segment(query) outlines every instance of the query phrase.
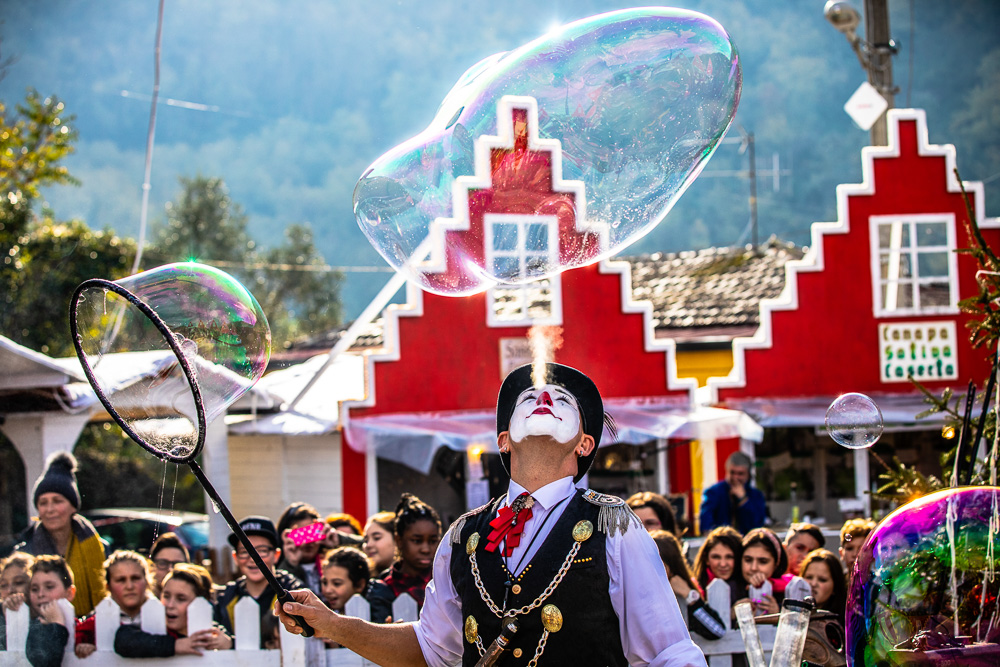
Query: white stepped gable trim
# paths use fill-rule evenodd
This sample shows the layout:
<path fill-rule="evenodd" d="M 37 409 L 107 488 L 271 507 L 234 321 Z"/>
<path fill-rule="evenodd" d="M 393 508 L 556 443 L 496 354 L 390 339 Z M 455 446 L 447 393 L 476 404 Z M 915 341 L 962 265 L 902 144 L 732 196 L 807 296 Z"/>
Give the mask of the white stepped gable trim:
<path fill-rule="evenodd" d="M 575 231 L 579 233 L 593 232 L 598 235 L 601 254 L 608 249 L 609 229 L 607 223 L 587 221 L 584 182 L 576 180 L 563 180 L 562 175 L 562 154 L 560 140 L 538 138 L 538 115 L 537 102 L 534 97 L 505 95 L 497 104 L 497 136 L 483 135 L 474 140 L 475 175 L 456 177 L 452 186 L 453 218 L 438 218 L 431 222 L 429 231 L 430 255 L 428 259 L 415 265 L 425 273 L 443 273 L 447 271 L 446 244 L 446 231 L 464 231 L 470 228 L 468 198 L 470 190 L 492 188 L 491 153 L 493 149 L 513 149 L 515 145 L 513 125 L 513 110 L 520 109 L 526 110 L 528 125 L 528 150 L 538 152 L 545 151 L 551 153 L 552 178 L 551 186 L 554 191 L 575 194 Z M 414 253 L 415 258 L 423 257 L 423 253 Z"/>
<path fill-rule="evenodd" d="M 364 398 L 340 402 L 340 414 L 341 422 L 346 428 L 351 408 L 370 408 L 376 404 L 375 370 L 374 363 L 384 361 L 399 361 L 401 357 L 399 335 L 399 317 L 423 317 L 423 291 L 412 282 L 406 281 L 407 298 L 405 304 L 391 304 L 384 310 L 382 346 L 378 351 L 364 352 Z"/>
<path fill-rule="evenodd" d="M 708 403 L 718 402 L 718 388 L 746 387 L 745 351 L 749 349 L 763 349 L 773 347 L 771 312 L 798 309 L 797 277 L 799 273 L 820 272 L 825 269 L 824 238 L 827 234 L 845 234 L 850 230 L 849 209 L 848 205 L 849 197 L 875 194 L 874 160 L 880 158 L 896 158 L 900 157 L 899 123 L 903 121 L 916 121 L 917 155 L 928 157 L 945 156 L 947 192 L 958 193 L 962 189 L 954 173 L 955 163 L 955 148 L 952 144 L 934 145 L 928 143 L 926 115 L 922 109 L 893 109 L 888 111 L 888 146 L 869 146 L 862 149 L 863 178 L 861 184 L 840 184 L 836 188 L 838 220 L 833 222 L 814 222 L 811 227 L 811 245 L 803 259 L 790 261 L 785 264 L 785 286 L 779 297 L 761 300 L 760 307 L 759 328 L 752 337 L 736 337 L 733 342 L 733 368 L 727 377 L 708 378 Z M 981 228 L 1000 227 L 1000 218 L 984 218 L 985 196 L 983 182 L 963 181 L 962 185 L 974 200 L 975 214 Z"/>
<path fill-rule="evenodd" d="M 619 260 L 602 260 L 599 264 L 599 271 L 604 274 L 618 274 L 620 294 L 621 310 L 623 314 L 643 314 L 643 342 L 645 352 L 661 352 L 665 354 L 667 389 L 685 391 L 689 392 L 689 400 L 694 404 L 696 390 L 698 386 L 697 378 L 679 378 L 677 374 L 676 351 L 676 342 L 670 338 L 656 339 L 652 302 L 646 300 L 636 301 L 633 297 L 632 289 L 631 266 L 630 262 Z"/>

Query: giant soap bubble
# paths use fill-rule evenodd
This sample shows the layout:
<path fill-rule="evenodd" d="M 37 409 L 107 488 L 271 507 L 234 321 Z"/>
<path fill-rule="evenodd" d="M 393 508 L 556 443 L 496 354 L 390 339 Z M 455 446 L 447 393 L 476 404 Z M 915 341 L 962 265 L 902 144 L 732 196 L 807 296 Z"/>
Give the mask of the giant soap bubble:
<path fill-rule="evenodd" d="M 741 69 L 736 49 L 724 29 L 713 19 L 695 12 L 666 8 L 643 8 L 612 12 L 571 23 L 513 51 L 488 57 L 467 71 L 448 94 L 428 129 L 377 159 L 363 174 L 354 192 L 354 213 L 368 239 L 390 264 L 429 291 L 447 295 L 475 294 L 499 283 L 523 283 L 597 261 L 622 249 L 655 228 L 703 168 L 732 122 L 741 92 Z"/>
<path fill-rule="evenodd" d="M 158 267 L 114 282 L 100 279 L 87 280 L 75 291 L 71 307 L 71 322 L 77 354 L 91 383 L 109 413 L 135 441 L 162 458 L 181 462 L 195 456 L 204 443 L 206 425 L 221 415 L 263 375 L 270 355 L 270 328 L 255 297 L 231 275 L 210 266 L 189 262 Z"/>
<path fill-rule="evenodd" d="M 899 508 L 883 520 L 869 536 L 858 557 L 850 587 L 847 612 L 847 655 L 849 664 L 857 666 L 904 665 L 1000 665 L 1000 621 L 998 563 L 1000 556 L 1000 532 L 998 526 L 1000 487 L 965 487 L 936 492 Z"/>

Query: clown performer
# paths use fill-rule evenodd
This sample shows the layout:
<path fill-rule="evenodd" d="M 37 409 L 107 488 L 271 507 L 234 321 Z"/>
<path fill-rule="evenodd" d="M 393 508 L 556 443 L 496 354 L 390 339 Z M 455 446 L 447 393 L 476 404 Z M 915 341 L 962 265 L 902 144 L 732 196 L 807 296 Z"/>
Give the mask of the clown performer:
<path fill-rule="evenodd" d="M 301 632 L 288 614 L 299 614 L 316 630 L 316 635 L 339 643 L 380 665 L 607 665 L 706 666 L 704 655 L 690 639 L 654 543 L 640 522 L 621 499 L 576 487 L 593 462 L 607 417 L 598 388 L 585 374 L 566 366 L 550 363 L 538 366 L 544 377 L 533 380 L 531 364 L 512 371 L 502 383 L 497 404 L 497 440 L 501 458 L 512 478 L 506 495 L 460 517 L 451 527 L 438 549 L 420 620 L 414 623 L 379 625 L 333 613 L 309 590 L 292 591 L 296 602 L 286 603 L 279 613 L 282 622 L 293 634 Z"/>

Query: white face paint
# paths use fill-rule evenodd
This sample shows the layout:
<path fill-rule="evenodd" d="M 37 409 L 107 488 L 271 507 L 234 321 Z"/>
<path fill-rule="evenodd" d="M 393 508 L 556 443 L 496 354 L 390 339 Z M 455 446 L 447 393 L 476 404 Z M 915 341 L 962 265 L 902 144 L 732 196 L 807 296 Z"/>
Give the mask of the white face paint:
<path fill-rule="evenodd" d="M 521 393 L 517 400 L 510 420 L 509 429 L 510 438 L 515 442 L 521 442 L 526 436 L 549 436 L 558 442 L 566 444 L 573 442 L 580 431 L 581 421 L 579 408 L 575 397 L 563 388 L 553 385 L 545 385 L 540 388 L 530 388 Z"/>

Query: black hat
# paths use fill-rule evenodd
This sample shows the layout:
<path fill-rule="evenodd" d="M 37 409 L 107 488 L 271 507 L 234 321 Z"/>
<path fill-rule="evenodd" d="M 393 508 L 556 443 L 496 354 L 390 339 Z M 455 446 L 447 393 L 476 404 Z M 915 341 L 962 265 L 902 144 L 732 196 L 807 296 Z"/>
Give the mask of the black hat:
<path fill-rule="evenodd" d="M 274 548 L 278 548 L 280 545 L 278 534 L 273 523 L 268 517 L 262 516 L 249 516 L 240 521 L 239 525 L 243 531 L 247 536 L 256 535 L 268 538 Z M 234 533 L 229 535 L 228 540 L 233 549 L 236 549 L 239 543 L 238 537 Z"/>
<path fill-rule="evenodd" d="M 581 412 L 583 432 L 594 438 L 594 448 L 588 456 L 578 458 L 578 471 L 574 478 L 574 482 L 580 480 L 587 472 L 595 459 L 605 422 L 603 403 L 599 390 L 590 378 L 576 369 L 556 363 L 545 363 L 546 372 L 545 383 L 563 387 L 576 398 Z M 532 364 L 527 364 L 511 371 L 502 383 L 497 402 L 497 435 L 508 430 L 511 417 L 519 394 L 535 385 L 532 380 Z M 506 470 L 510 474 L 510 453 L 500 453 L 501 460 Z"/>
<path fill-rule="evenodd" d="M 50 492 L 55 492 L 65 497 L 75 508 L 79 509 L 81 505 L 81 499 L 76 479 L 77 461 L 73 455 L 67 451 L 54 452 L 47 460 L 45 471 L 36 481 L 33 492 L 33 501 L 36 508 L 37 508 L 40 495 Z"/>

